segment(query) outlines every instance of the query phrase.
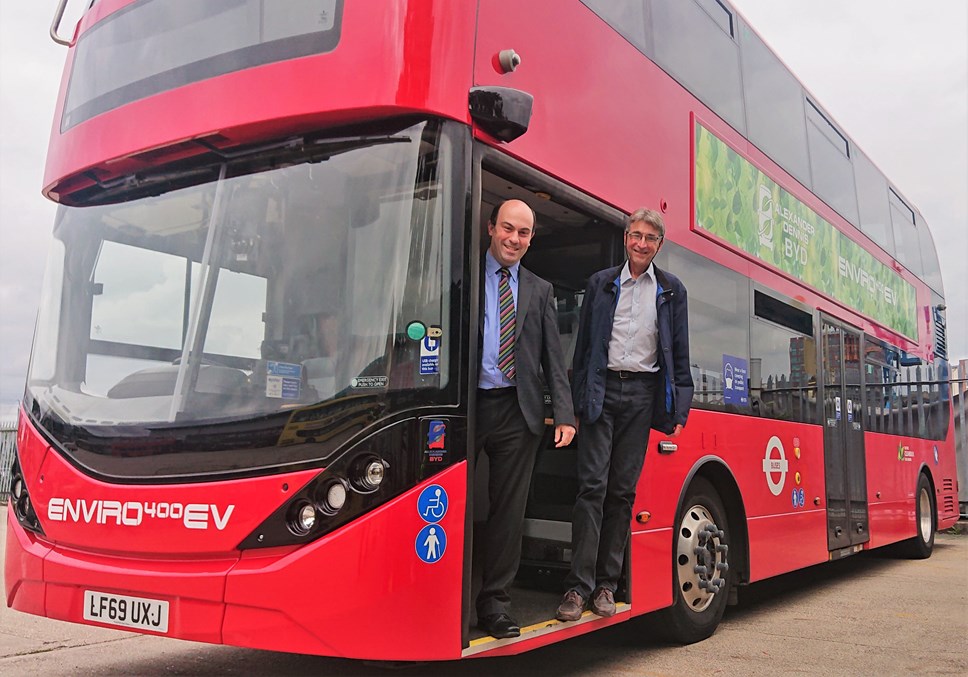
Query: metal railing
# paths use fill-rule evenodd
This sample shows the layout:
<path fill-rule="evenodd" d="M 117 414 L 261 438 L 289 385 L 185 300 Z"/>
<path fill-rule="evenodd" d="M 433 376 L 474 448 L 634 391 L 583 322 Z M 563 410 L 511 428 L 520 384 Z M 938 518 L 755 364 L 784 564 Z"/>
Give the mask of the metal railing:
<path fill-rule="evenodd" d="M 0 421 L 0 503 L 5 502 L 6 498 L 9 493 L 12 478 L 10 472 L 16 452 L 17 423 L 16 419 Z"/>
<path fill-rule="evenodd" d="M 951 402 L 956 450 L 957 475 L 959 490 L 959 511 L 961 519 L 968 519 L 968 401 L 968 378 L 952 379 L 951 390 L 952 398 Z"/>

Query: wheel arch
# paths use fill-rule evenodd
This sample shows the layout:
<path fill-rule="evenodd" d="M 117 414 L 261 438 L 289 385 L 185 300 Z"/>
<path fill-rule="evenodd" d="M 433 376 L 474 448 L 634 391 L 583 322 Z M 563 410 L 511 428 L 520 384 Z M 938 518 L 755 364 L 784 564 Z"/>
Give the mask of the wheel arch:
<path fill-rule="evenodd" d="M 918 470 L 915 480 L 915 494 L 914 499 L 916 503 L 919 499 L 917 495 L 918 479 L 921 475 L 925 476 L 930 487 L 932 503 L 932 518 L 934 529 L 937 530 L 939 518 L 938 512 L 939 508 L 939 504 L 937 492 L 937 487 L 930 467 L 926 462 L 922 462 Z"/>
<path fill-rule="evenodd" d="M 683 481 L 678 500 L 675 514 L 678 515 L 690 486 L 695 478 L 700 477 L 711 483 L 721 498 L 727 513 L 731 532 L 730 555 L 730 566 L 735 569 L 737 574 L 733 581 L 742 585 L 749 583 L 749 539 L 745 506 L 734 473 L 724 460 L 716 456 L 708 455 L 697 460 Z"/>

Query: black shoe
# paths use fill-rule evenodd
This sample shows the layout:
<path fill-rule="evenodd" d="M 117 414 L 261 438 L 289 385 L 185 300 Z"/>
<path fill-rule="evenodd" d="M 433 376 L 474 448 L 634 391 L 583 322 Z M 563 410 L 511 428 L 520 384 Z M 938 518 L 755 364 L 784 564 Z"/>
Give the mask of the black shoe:
<path fill-rule="evenodd" d="M 491 636 L 498 639 L 511 638 L 520 636 L 520 627 L 508 614 L 504 613 L 485 615 L 478 619 L 478 627 L 486 632 Z"/>

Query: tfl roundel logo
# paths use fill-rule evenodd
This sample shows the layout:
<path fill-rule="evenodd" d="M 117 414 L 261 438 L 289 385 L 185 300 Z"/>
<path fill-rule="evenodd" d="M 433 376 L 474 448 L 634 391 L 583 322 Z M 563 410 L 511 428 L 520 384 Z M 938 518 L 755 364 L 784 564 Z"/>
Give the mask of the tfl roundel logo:
<path fill-rule="evenodd" d="M 788 464 L 783 446 L 780 440 L 777 436 L 772 436 L 768 443 L 762 465 L 769 489 L 774 496 L 778 496 L 782 493 L 788 469 Z"/>

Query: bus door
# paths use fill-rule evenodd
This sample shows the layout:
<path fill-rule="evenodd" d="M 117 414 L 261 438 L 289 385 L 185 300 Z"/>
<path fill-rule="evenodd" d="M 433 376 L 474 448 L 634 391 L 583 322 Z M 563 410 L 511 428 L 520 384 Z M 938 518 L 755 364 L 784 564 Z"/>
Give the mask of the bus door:
<path fill-rule="evenodd" d="M 519 198 L 532 207 L 536 221 L 534 236 L 521 264 L 553 285 L 560 338 L 569 378 L 577 335 L 578 320 L 586 282 L 591 274 L 621 259 L 623 214 L 530 167 L 489 148 L 477 146 L 472 191 L 480 225 L 480 255 L 489 245 L 486 226 L 493 207 L 508 199 Z M 570 564 L 571 512 L 577 492 L 575 472 L 577 445 L 555 450 L 553 438 L 553 415 L 550 394 L 546 392 L 545 432 L 539 444 L 525 517 L 521 569 L 512 594 L 512 616 L 523 626 L 549 620 L 560 599 L 560 583 Z M 470 452 L 472 505 L 468 513 L 474 535 L 471 551 L 465 553 L 472 567 L 464 572 L 471 584 L 465 588 L 465 623 L 470 624 L 473 605 L 479 587 L 483 553 L 480 544 L 489 508 L 488 495 L 489 457 Z M 479 639 L 481 631 L 469 626 L 466 640 Z"/>
<path fill-rule="evenodd" d="M 858 545 L 869 540 L 863 410 L 861 401 L 862 389 L 861 333 L 826 316 L 822 316 L 822 329 L 821 354 L 827 519 L 828 531 L 828 549 L 836 556 L 848 554 Z"/>
<path fill-rule="evenodd" d="M 483 160 L 480 173 L 480 194 L 481 252 L 489 245 L 486 226 L 493 207 L 508 199 L 521 199 L 532 207 L 536 216 L 535 232 L 528 251 L 521 264 L 554 286 L 559 333 L 569 379 L 577 336 L 578 320 L 586 282 L 590 275 L 621 260 L 622 215 L 541 173 L 526 168 L 504 157 L 490 152 Z M 539 447 L 533 483 L 529 495 L 525 533 L 524 562 L 543 562 L 551 559 L 567 570 L 571 541 L 571 512 L 577 492 L 575 470 L 576 444 L 568 449 L 553 449 L 553 415 L 550 393 L 545 392 L 546 430 Z M 481 523 L 487 516 L 486 481 L 489 463 L 485 455 L 476 461 L 474 498 L 475 522 Z M 537 553 L 533 546 L 536 541 L 542 544 Z"/>

